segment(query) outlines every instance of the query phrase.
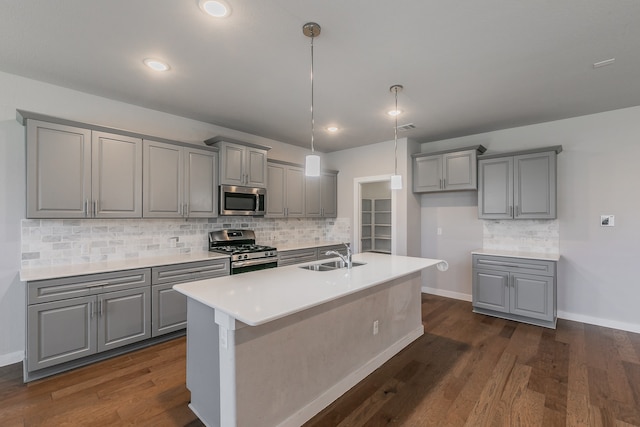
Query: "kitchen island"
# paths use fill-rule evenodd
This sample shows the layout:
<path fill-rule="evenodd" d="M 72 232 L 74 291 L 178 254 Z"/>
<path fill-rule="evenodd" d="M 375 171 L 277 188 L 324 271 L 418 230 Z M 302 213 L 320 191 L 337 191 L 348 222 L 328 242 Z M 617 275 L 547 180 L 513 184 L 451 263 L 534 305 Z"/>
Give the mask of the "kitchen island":
<path fill-rule="evenodd" d="M 352 258 L 363 265 L 326 271 L 313 271 L 294 266 L 271 269 L 177 285 L 173 287 L 188 297 L 187 356 L 187 386 L 191 392 L 191 409 L 208 426 L 299 426 L 340 396 L 424 333 L 421 318 L 421 270 L 436 265 L 447 265 L 441 260 L 366 253 L 356 255 Z"/>

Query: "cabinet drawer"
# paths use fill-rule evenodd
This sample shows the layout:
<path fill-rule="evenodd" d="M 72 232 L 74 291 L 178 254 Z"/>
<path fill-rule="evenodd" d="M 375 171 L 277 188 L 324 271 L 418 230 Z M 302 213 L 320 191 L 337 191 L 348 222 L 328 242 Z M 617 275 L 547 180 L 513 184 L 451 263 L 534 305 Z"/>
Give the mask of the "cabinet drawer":
<path fill-rule="evenodd" d="M 531 274 L 537 275 L 554 276 L 556 271 L 556 263 L 552 261 L 535 260 L 507 257 L 480 255 L 474 254 L 472 258 L 473 260 L 473 268 L 476 269 L 495 270 Z"/>
<path fill-rule="evenodd" d="M 152 276 L 151 281 L 153 285 L 166 284 L 175 284 L 185 282 L 229 275 L 230 267 L 228 258 L 205 261 L 200 261 L 167 266 L 157 267 L 152 267 Z"/>
<path fill-rule="evenodd" d="M 316 261 L 318 258 L 318 252 L 317 248 L 312 248 L 308 249 L 278 252 L 278 267 L 284 266 L 307 262 Z"/>
<path fill-rule="evenodd" d="M 128 270 L 116 272 L 104 273 L 28 282 L 28 305 L 32 304 L 55 301 L 71 298 L 93 295 L 104 292 L 108 292 L 127 289 L 131 289 L 150 285 L 150 269 L 144 269 Z"/>

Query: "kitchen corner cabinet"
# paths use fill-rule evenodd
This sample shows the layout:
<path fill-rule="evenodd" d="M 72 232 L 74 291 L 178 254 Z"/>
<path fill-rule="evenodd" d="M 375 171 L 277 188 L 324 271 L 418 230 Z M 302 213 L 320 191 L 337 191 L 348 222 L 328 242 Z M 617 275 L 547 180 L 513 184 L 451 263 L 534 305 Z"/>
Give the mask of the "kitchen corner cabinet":
<path fill-rule="evenodd" d="M 413 193 L 439 192 L 477 189 L 477 154 L 485 152 L 485 148 L 481 145 L 462 149 L 450 150 L 431 153 L 421 153 L 413 154 Z"/>
<path fill-rule="evenodd" d="M 142 140 L 138 138 L 31 119 L 27 119 L 27 144 L 27 218 L 138 218 L 142 216 Z"/>
<path fill-rule="evenodd" d="M 211 260 L 165 266 L 153 267 L 151 271 L 152 313 L 152 330 L 151 335 L 155 337 L 186 328 L 187 322 L 187 306 L 186 297 L 173 289 L 174 284 L 225 276 L 229 275 L 230 267 L 229 257 Z"/>
<path fill-rule="evenodd" d="M 478 217 L 482 219 L 555 219 L 557 215 L 556 205 L 557 201 L 557 167 L 556 157 L 562 150 L 562 146 L 558 146 L 521 152 L 487 156 L 482 156 L 478 162 L 479 187 L 478 198 Z"/>
<path fill-rule="evenodd" d="M 230 185 L 263 188 L 267 188 L 267 152 L 271 147 L 233 142 L 216 137 L 205 141 L 206 144 L 215 146 L 219 148 L 220 162 L 219 180 L 221 185 Z"/>
<path fill-rule="evenodd" d="M 150 269 L 140 269 L 127 271 L 28 282 L 27 301 L 27 322 L 26 371 L 31 372 L 137 342 L 151 337 L 150 276 Z"/>
<path fill-rule="evenodd" d="M 277 217 L 305 217 L 305 175 L 303 167 L 287 163 L 269 160 L 268 163 L 268 175 L 266 216 L 274 218 Z"/>
<path fill-rule="evenodd" d="M 551 261 L 472 254 L 473 271 L 472 288 L 472 303 L 474 312 L 542 326 L 555 329 L 557 312 L 556 293 L 556 261 Z"/>
<path fill-rule="evenodd" d="M 305 177 L 305 217 L 326 217 L 333 218 L 337 217 L 337 171 L 323 171 L 319 177 Z"/>
<path fill-rule="evenodd" d="M 217 185 L 218 153 L 214 151 L 148 140 L 144 140 L 144 160 L 143 164 L 144 180 L 144 205 L 143 216 L 149 218 L 209 218 L 217 216 Z"/>

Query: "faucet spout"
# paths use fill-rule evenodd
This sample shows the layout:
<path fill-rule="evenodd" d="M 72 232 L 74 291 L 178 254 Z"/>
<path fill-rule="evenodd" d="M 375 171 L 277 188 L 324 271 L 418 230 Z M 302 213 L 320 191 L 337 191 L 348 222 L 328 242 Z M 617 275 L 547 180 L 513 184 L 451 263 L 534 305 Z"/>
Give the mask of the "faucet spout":
<path fill-rule="evenodd" d="M 352 253 L 349 245 L 345 243 L 346 244 L 344 244 L 347 250 L 347 252 L 346 256 L 334 250 L 327 251 L 326 250 L 325 255 L 335 255 L 339 257 L 349 270 L 352 268 Z"/>

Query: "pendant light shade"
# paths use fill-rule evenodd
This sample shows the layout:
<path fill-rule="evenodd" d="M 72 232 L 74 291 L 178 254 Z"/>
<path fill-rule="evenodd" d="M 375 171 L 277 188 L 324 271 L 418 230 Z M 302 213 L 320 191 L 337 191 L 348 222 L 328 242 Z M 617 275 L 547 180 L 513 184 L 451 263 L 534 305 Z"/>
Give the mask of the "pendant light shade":
<path fill-rule="evenodd" d="M 313 68 L 314 63 L 313 58 L 313 40 L 321 33 L 321 28 L 317 23 L 311 22 L 303 25 L 303 34 L 311 39 L 311 110 L 310 108 L 311 116 L 311 154 L 306 156 L 305 167 L 305 176 L 313 176 L 317 177 L 320 176 L 320 157 L 315 153 L 314 146 L 314 84 Z"/>
<path fill-rule="evenodd" d="M 397 169 L 397 135 L 398 123 L 397 119 L 398 113 L 398 92 L 403 89 L 403 85 L 394 85 L 390 87 L 390 91 L 395 94 L 395 110 L 396 114 L 394 114 L 395 121 L 394 130 L 394 175 L 391 176 L 391 190 L 402 190 L 402 176 L 398 174 Z"/>

